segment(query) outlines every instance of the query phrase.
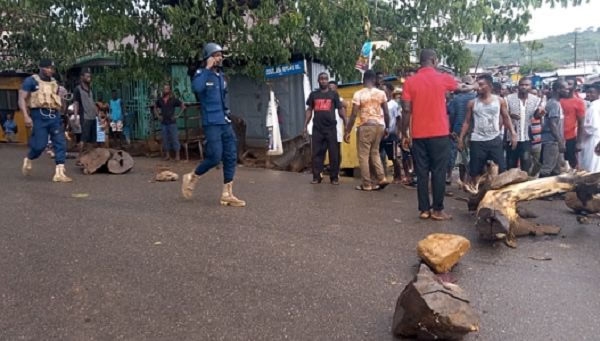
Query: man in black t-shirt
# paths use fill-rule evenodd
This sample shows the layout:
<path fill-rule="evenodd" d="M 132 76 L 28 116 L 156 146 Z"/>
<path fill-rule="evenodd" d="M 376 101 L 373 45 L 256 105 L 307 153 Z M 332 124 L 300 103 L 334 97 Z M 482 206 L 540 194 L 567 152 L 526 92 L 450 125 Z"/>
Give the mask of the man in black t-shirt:
<path fill-rule="evenodd" d="M 337 132 L 336 127 L 337 123 L 335 115 L 337 109 L 340 117 L 346 126 L 346 117 L 344 108 L 341 103 L 338 93 L 330 90 L 328 85 L 329 79 L 327 73 L 323 72 L 318 75 L 319 89 L 312 92 L 306 102 L 307 108 L 304 129 L 304 134 L 307 135 L 307 127 L 312 118 L 313 122 L 312 135 L 312 162 L 313 178 L 312 183 L 315 184 L 322 182 L 322 175 L 325 152 L 329 151 L 330 179 L 332 184 L 339 185 L 339 145 L 337 139 Z"/>
<path fill-rule="evenodd" d="M 162 98 L 156 100 L 154 107 L 155 112 L 161 121 L 162 143 L 166 161 L 170 160 L 170 151 L 174 152 L 176 161 L 180 161 L 180 147 L 177 122 L 177 116 L 175 112 L 175 108 L 179 107 L 182 113 L 185 109 L 185 104 L 174 96 L 173 97 L 170 84 L 165 84 L 163 88 Z"/>

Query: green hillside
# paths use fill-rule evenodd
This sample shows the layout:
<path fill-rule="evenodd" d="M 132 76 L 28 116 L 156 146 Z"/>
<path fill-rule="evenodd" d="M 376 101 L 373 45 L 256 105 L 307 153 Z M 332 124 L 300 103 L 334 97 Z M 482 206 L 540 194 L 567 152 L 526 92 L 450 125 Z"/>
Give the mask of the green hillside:
<path fill-rule="evenodd" d="M 520 43 L 480 44 L 468 44 L 467 47 L 472 51 L 473 57 L 473 66 L 474 66 L 484 46 L 487 47 L 479 65 L 485 67 L 520 63 L 520 65 L 525 65 L 529 63 L 529 54 L 527 51 L 526 42 Z M 554 36 L 538 40 L 544 45 L 541 49 L 533 53 L 533 58 L 534 62 L 547 60 L 557 65 L 572 64 L 574 59 L 574 50 L 573 48 L 575 33 L 569 33 L 564 35 Z M 600 28 L 593 28 L 593 27 L 577 34 L 577 57 L 578 63 L 582 62 L 584 59 L 590 61 L 600 61 Z"/>

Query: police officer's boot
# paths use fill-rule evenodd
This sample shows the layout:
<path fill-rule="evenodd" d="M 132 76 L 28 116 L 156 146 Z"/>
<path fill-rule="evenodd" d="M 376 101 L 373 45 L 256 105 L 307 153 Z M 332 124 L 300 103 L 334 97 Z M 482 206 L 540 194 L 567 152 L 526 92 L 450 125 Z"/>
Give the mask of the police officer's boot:
<path fill-rule="evenodd" d="M 61 182 L 65 183 L 68 182 L 72 182 L 72 180 L 70 177 L 66 176 L 65 171 L 64 164 L 58 164 L 60 165 L 56 165 L 56 167 L 55 174 L 53 178 L 53 182 Z"/>
<path fill-rule="evenodd" d="M 194 171 L 190 172 L 192 173 L 188 173 L 183 176 L 181 190 L 183 196 L 187 199 L 191 199 L 193 194 L 193 191 L 200 176 L 196 175 Z"/>
<path fill-rule="evenodd" d="M 22 169 L 22 171 L 23 175 L 28 176 L 31 174 L 32 168 L 32 160 L 25 158 L 23 162 Z"/>
<path fill-rule="evenodd" d="M 226 206 L 242 207 L 246 206 L 246 202 L 235 197 L 232 192 L 232 188 L 233 182 L 229 182 L 229 183 L 224 184 L 222 195 L 220 201 L 221 205 Z"/>

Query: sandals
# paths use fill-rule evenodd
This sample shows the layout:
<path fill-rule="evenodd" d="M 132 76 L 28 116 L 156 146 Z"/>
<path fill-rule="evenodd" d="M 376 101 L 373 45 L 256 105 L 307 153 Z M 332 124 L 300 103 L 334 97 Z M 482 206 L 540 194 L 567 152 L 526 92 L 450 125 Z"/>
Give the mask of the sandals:
<path fill-rule="evenodd" d="M 419 217 L 421 219 L 428 219 L 432 216 L 431 215 L 430 211 L 421 211 Z"/>
<path fill-rule="evenodd" d="M 382 190 L 390 184 L 387 180 L 383 180 L 383 181 L 379 183 L 377 187 L 378 187 L 377 190 Z"/>
<path fill-rule="evenodd" d="M 443 221 L 452 220 L 453 217 L 451 215 L 444 212 L 441 212 L 437 213 L 433 213 L 430 215 L 431 219 L 438 221 Z"/>

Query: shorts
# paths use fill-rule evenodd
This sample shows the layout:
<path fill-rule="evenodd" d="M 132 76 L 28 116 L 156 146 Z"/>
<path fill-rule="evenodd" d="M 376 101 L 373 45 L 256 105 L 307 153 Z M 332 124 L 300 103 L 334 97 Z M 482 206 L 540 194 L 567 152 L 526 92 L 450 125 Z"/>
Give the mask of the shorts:
<path fill-rule="evenodd" d="M 119 121 L 111 121 L 110 123 L 110 127 L 113 132 L 122 132 L 123 130 L 123 123 L 120 119 Z"/>
<path fill-rule="evenodd" d="M 499 136 L 494 139 L 489 141 L 471 141 L 470 148 L 470 155 L 469 170 L 472 177 L 478 176 L 482 174 L 487 163 L 487 161 L 492 161 L 497 164 L 499 168 L 499 172 L 503 172 L 506 169 L 503 145 L 502 139 Z"/>
<path fill-rule="evenodd" d="M 84 119 L 81 125 L 82 127 L 81 140 L 85 143 L 96 143 L 97 141 L 97 124 L 96 119 L 88 120 L 89 119 Z"/>

